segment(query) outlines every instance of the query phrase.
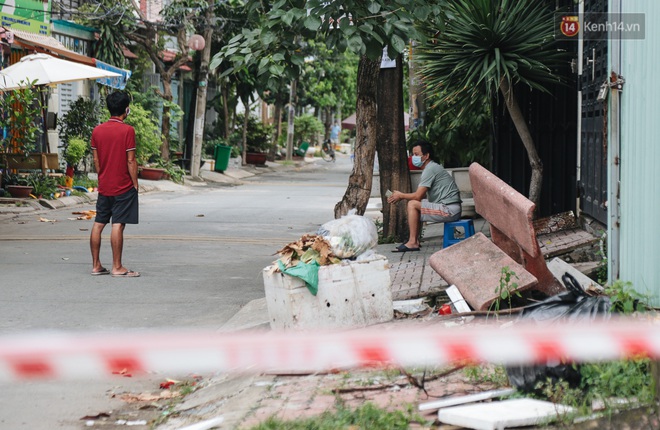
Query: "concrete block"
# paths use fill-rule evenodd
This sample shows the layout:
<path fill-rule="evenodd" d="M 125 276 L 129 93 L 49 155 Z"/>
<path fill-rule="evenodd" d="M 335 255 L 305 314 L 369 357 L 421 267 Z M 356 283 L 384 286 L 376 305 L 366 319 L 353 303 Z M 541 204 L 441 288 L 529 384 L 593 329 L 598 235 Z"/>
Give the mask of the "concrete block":
<path fill-rule="evenodd" d="M 439 422 L 477 430 L 501 430 L 507 428 L 545 424 L 556 420 L 559 416 L 573 412 L 572 407 L 534 399 L 514 399 L 502 401 L 458 406 L 441 409 L 438 413 Z"/>
<path fill-rule="evenodd" d="M 429 264 L 447 283 L 455 285 L 472 308 L 476 310 L 487 311 L 498 296 L 497 290 L 502 272 L 502 268 L 507 267 L 519 277 L 515 281 L 519 287 L 513 291 L 524 291 L 536 285 L 537 279 L 489 240 L 486 236 L 479 232 L 473 236 L 449 247 L 436 252 L 429 259 Z"/>
<path fill-rule="evenodd" d="M 276 329 L 348 328 L 355 327 L 362 327 L 391 320 L 393 315 L 391 284 L 388 260 L 383 255 L 376 255 L 373 259 L 365 261 L 355 261 L 345 260 L 340 264 L 320 267 L 318 291 L 316 296 L 312 295 L 301 279 L 280 273 L 271 273 L 270 267 L 264 268 L 263 275 L 266 300 L 271 328 Z"/>

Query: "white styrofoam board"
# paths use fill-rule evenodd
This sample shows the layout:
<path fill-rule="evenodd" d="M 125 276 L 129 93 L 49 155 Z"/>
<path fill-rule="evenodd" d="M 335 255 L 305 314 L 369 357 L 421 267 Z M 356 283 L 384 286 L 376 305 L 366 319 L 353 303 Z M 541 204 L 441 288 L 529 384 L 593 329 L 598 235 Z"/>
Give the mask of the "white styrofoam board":
<path fill-rule="evenodd" d="M 558 416 L 573 412 L 573 408 L 567 406 L 534 399 L 512 399 L 508 400 L 457 406 L 441 409 L 438 413 L 438 420 L 443 423 L 460 426 L 476 430 L 501 430 L 507 428 L 544 424 L 556 420 Z"/>
<path fill-rule="evenodd" d="M 492 390 L 469 395 L 453 397 L 436 401 L 423 403 L 418 406 L 419 411 L 435 410 L 467 403 L 471 403 L 494 398 L 507 396 L 516 392 L 516 390 L 512 388 L 506 389 Z"/>
<path fill-rule="evenodd" d="M 461 313 L 466 312 L 471 312 L 472 310 L 465 300 L 462 295 L 458 289 L 455 285 L 451 285 L 445 290 L 448 296 L 454 305 L 457 311 Z"/>
<path fill-rule="evenodd" d="M 391 320 L 393 316 L 390 273 L 388 260 L 384 256 L 375 254 L 372 260 L 356 261 L 345 260 L 341 263 L 320 267 L 318 274 L 318 292 L 315 297 L 310 293 L 302 280 L 279 272 L 274 272 L 268 267 L 263 270 L 265 294 L 271 328 L 281 329 L 340 328 L 362 327 Z"/>

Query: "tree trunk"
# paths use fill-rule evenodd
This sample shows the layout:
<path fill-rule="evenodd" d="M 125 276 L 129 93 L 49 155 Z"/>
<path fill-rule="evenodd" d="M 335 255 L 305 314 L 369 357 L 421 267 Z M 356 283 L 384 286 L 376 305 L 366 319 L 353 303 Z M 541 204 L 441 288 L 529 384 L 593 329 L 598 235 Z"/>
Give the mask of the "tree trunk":
<path fill-rule="evenodd" d="M 249 119 L 250 108 L 248 100 L 244 100 L 243 103 L 245 107 L 244 119 L 242 129 L 242 164 L 245 165 L 247 164 L 246 160 L 247 148 L 247 131 L 248 127 Z"/>
<path fill-rule="evenodd" d="M 167 104 L 163 104 L 162 113 L 162 117 L 161 136 L 162 140 L 161 151 L 161 157 L 163 161 L 169 161 L 170 157 L 169 144 L 169 135 L 171 126 L 170 121 L 170 108 Z M 166 101 L 171 102 L 173 99 L 171 84 L 171 79 L 161 79 L 163 86 L 163 99 Z"/>
<path fill-rule="evenodd" d="M 426 114 L 426 103 L 424 91 L 424 86 L 419 74 L 420 63 L 418 59 L 419 47 L 418 49 L 419 42 L 411 41 L 411 57 L 409 63 L 409 85 L 411 113 L 409 120 L 409 127 L 411 131 L 420 127 L 424 127 Z"/>
<path fill-rule="evenodd" d="M 288 122 L 287 127 L 287 137 L 286 144 L 287 148 L 286 153 L 286 160 L 291 161 L 293 156 L 293 145 L 294 129 L 295 107 L 297 84 L 297 80 L 292 80 L 290 86 L 289 101 L 287 118 Z"/>
<path fill-rule="evenodd" d="M 324 107 L 322 113 L 323 111 L 324 123 L 324 130 L 325 128 L 323 140 L 325 141 L 325 140 L 329 139 L 331 133 L 331 129 L 333 125 L 332 116 L 332 112 L 331 107 Z"/>
<path fill-rule="evenodd" d="M 221 88 L 223 104 L 224 128 L 224 138 L 228 140 L 230 133 L 230 123 L 229 100 L 229 89 L 227 84 L 223 84 Z"/>
<path fill-rule="evenodd" d="M 411 187 L 410 178 L 407 162 L 405 132 L 403 109 L 403 70 L 401 56 L 399 55 L 396 60 L 396 68 L 381 69 L 379 74 L 378 93 L 378 122 L 380 126 L 377 131 L 377 150 L 380 173 L 380 186 L 383 211 L 383 237 L 405 242 L 408 237 L 408 227 L 406 215 L 406 206 L 402 204 L 388 205 L 385 193 L 388 189 L 409 192 Z"/>
<path fill-rule="evenodd" d="M 528 156 L 530 165 L 532 170 L 528 198 L 538 207 L 540 199 L 541 189 L 543 177 L 543 166 L 534 144 L 533 139 L 518 103 L 513 93 L 513 89 L 510 84 L 506 79 L 502 79 L 500 83 L 500 89 L 504 97 L 506 105 L 512 120 L 518 132 Z"/>
<path fill-rule="evenodd" d="M 278 143 L 281 132 L 281 127 L 282 105 L 277 100 L 275 104 L 274 117 L 274 134 L 271 148 L 270 153 L 270 161 L 275 160 L 276 157 L 279 151 Z"/>
<path fill-rule="evenodd" d="M 341 201 L 337 203 L 334 209 L 334 217 L 338 218 L 348 213 L 349 209 L 356 209 L 358 214 L 364 214 L 370 195 L 373 176 L 373 166 L 378 126 L 377 107 L 378 76 L 380 68 L 380 59 L 373 61 L 364 56 L 359 60 L 357 85 L 356 122 L 356 136 L 353 171 L 350 176 L 347 189 Z"/>

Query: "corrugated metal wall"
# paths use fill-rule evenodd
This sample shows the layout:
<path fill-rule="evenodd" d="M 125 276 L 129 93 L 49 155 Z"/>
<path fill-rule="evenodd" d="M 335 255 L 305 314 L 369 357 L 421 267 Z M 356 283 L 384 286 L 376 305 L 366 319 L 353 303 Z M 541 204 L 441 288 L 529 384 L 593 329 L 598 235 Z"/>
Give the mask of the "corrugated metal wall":
<path fill-rule="evenodd" d="M 621 206 L 620 251 L 620 279 L 631 282 L 637 291 L 651 295 L 653 306 L 660 306 L 660 123 L 660 78 L 660 56 L 658 52 L 660 44 L 660 1 L 636 0 L 619 0 L 624 13 L 645 13 L 645 40 L 623 40 L 621 44 L 621 74 L 625 80 L 621 101 Z"/>

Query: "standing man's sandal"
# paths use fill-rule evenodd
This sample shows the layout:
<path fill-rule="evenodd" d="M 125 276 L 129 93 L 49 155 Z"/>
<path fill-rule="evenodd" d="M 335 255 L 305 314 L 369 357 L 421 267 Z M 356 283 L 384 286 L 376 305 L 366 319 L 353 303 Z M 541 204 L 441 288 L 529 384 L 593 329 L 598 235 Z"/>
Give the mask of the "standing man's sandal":
<path fill-rule="evenodd" d="M 114 273 L 113 272 L 112 277 L 120 277 L 129 278 L 136 277 L 140 277 L 140 273 L 135 271 L 128 270 L 128 271 L 121 273 L 116 274 Z"/>

